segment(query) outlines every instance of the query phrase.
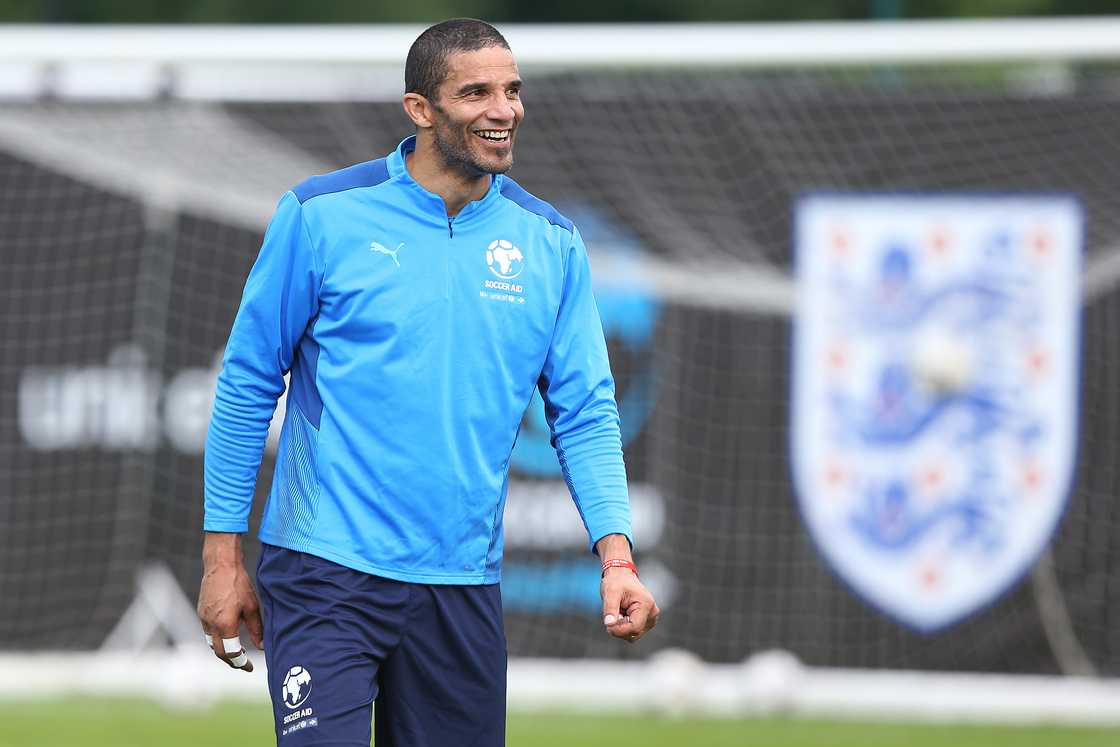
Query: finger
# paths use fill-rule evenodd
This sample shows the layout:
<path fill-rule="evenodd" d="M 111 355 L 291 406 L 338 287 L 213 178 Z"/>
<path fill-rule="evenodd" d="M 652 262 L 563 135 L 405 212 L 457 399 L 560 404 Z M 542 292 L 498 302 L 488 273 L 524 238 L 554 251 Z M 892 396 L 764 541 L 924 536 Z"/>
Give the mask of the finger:
<path fill-rule="evenodd" d="M 626 626 L 622 627 L 617 627 L 608 631 L 612 636 L 630 643 L 635 642 L 641 638 L 643 634 L 641 631 L 631 626 Z"/>
<path fill-rule="evenodd" d="M 236 668 L 227 654 L 222 649 L 215 648 L 214 637 L 210 634 L 204 634 L 204 639 L 207 644 L 215 654 L 219 658 L 230 666 Z M 220 649 L 223 653 L 219 653 Z"/>
<path fill-rule="evenodd" d="M 604 589 L 603 596 L 603 623 L 608 629 L 617 624 L 623 616 L 621 613 L 621 604 L 622 590 L 615 588 L 613 585 Z"/>
<path fill-rule="evenodd" d="M 260 650 L 264 650 L 263 627 L 259 606 L 254 605 L 246 610 L 244 615 L 246 628 L 248 631 L 255 646 Z"/>
<path fill-rule="evenodd" d="M 628 610 L 628 614 L 632 629 L 640 634 L 645 632 L 648 628 L 647 622 L 649 617 L 650 610 L 646 605 L 639 603 L 633 603 Z"/>
<path fill-rule="evenodd" d="M 203 636 L 207 646 L 218 658 L 225 660 L 226 658 L 225 654 L 217 628 L 204 620 L 203 619 L 202 624 L 204 632 Z"/>
<path fill-rule="evenodd" d="M 200 604 L 198 612 L 199 619 L 202 627 L 204 640 L 207 646 L 215 655 L 221 658 L 222 654 L 218 648 L 215 648 L 215 643 L 214 639 L 217 632 L 215 628 L 204 615 L 203 609 Z"/>
<path fill-rule="evenodd" d="M 617 624 L 608 628 L 608 632 L 614 637 L 626 640 L 634 640 L 642 634 L 642 630 L 634 625 L 630 618 L 622 617 Z"/>
<path fill-rule="evenodd" d="M 254 667 L 248 658 L 239 638 L 236 634 L 232 636 L 220 636 L 207 633 L 204 637 L 216 656 L 233 669 L 243 669 L 248 672 L 252 672 Z"/>
<path fill-rule="evenodd" d="M 253 672 L 253 667 L 252 662 L 249 660 L 246 652 L 243 650 L 231 658 L 228 663 L 233 669 L 242 669 L 247 672 Z"/>
<path fill-rule="evenodd" d="M 225 653 L 223 649 L 220 636 L 216 636 L 211 632 L 209 632 L 204 635 L 207 643 L 214 655 L 220 659 L 225 660 Z"/>
<path fill-rule="evenodd" d="M 222 639 L 222 646 L 225 654 L 224 658 L 230 666 L 236 669 L 243 669 L 248 672 L 253 672 L 253 663 L 249 660 L 238 636 L 232 637 L 226 637 Z"/>
<path fill-rule="evenodd" d="M 627 616 L 622 617 L 619 623 L 612 627 L 608 628 L 608 632 L 615 637 L 629 641 L 634 642 L 641 638 L 655 623 L 653 616 L 655 605 L 651 608 L 636 600 L 629 605 Z"/>
<path fill-rule="evenodd" d="M 220 635 L 216 634 L 212 635 L 208 634 L 206 637 L 215 655 L 220 659 L 228 663 L 228 656 L 225 649 L 224 643 L 225 639 Z"/>

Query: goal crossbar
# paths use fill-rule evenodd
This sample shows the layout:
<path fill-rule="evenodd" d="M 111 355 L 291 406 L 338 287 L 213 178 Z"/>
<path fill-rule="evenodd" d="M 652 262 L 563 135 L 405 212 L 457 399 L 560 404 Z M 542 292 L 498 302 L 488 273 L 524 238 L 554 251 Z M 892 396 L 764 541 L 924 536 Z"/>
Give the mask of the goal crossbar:
<path fill-rule="evenodd" d="M 1064 60 L 1110 58 L 1120 55 L 1120 16 L 1107 17 L 964 20 L 868 21 L 761 23 L 577 24 L 561 26 L 534 24 L 502 24 L 502 28 L 522 63 L 570 67 L 663 64 L 777 66 L 1004 60 L 1011 59 Z M 0 61 L 121 61 L 169 63 L 253 61 L 262 62 L 349 62 L 399 65 L 423 26 L 412 24 L 379 25 L 296 25 L 274 26 L 217 25 L 175 26 L 0 26 Z M 572 39 L 580 39 L 579 54 L 572 53 Z"/>
<path fill-rule="evenodd" d="M 0 25 L 0 99 L 48 94 L 59 98 L 120 97 L 144 99 L 161 96 L 254 100 L 285 95 L 305 99 L 340 95 L 380 99 L 400 85 L 397 75 L 411 43 L 424 27 L 410 24 L 380 25 L 200 26 L 48 26 Z M 1018 62 L 1059 63 L 1120 58 L 1120 16 L 1090 18 L 1038 18 L 999 20 L 959 20 L 659 24 L 576 24 L 559 27 L 537 24 L 506 24 L 501 26 L 523 67 L 576 69 L 610 67 L 787 67 Z M 246 71 L 286 77 L 284 89 L 264 88 L 241 79 Z M 370 67 L 393 71 L 391 84 L 371 78 Z"/>

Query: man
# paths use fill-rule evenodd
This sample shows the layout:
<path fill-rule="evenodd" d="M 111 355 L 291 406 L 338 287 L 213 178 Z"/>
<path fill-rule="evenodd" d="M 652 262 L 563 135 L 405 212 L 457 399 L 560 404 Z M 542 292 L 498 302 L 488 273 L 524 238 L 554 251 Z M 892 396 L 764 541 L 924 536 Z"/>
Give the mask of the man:
<path fill-rule="evenodd" d="M 601 559 L 604 624 L 610 634 L 633 642 L 655 625 L 659 610 L 631 564 L 629 512 L 617 412 L 602 330 L 591 292 L 587 254 L 577 229 L 561 214 L 505 177 L 523 112 L 517 66 L 503 36 L 484 22 L 459 18 L 426 29 L 408 52 L 404 108 L 417 131 L 387 157 L 310 179 L 283 195 L 249 277 L 224 357 L 206 449 L 206 531 L 199 615 L 215 654 L 235 668 L 253 668 L 237 637 L 241 622 L 266 655 L 279 744 L 369 745 L 371 703 L 375 701 L 377 745 L 503 745 L 506 656 L 499 591 L 503 512 L 511 450 L 534 388 L 543 394 L 555 447 L 595 551 Z M 288 405 L 272 488 L 262 523 L 258 605 L 239 551 L 269 421 L 290 370 Z"/>

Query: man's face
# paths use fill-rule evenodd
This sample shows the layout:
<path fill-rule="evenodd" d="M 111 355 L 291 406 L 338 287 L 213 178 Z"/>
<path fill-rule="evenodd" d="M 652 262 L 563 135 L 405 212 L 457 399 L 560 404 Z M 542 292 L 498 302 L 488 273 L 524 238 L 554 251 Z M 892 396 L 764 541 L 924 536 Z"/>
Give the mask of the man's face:
<path fill-rule="evenodd" d="M 510 51 L 501 47 L 487 47 L 476 51 L 452 53 L 448 58 L 448 75 L 438 88 L 437 100 L 433 102 L 433 131 L 434 142 L 448 168 L 460 171 L 469 176 L 505 173 L 513 164 L 512 150 L 517 128 L 525 113 L 520 98 L 521 81 L 515 61 Z"/>

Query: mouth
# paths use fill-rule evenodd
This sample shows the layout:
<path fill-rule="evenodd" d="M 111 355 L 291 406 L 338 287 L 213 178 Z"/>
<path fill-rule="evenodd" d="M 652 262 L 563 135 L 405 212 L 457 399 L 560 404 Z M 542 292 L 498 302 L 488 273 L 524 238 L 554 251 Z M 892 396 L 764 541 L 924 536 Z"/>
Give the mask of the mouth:
<path fill-rule="evenodd" d="M 499 144 L 505 144 L 509 143 L 512 129 L 483 129 L 472 131 L 474 135 L 490 143 Z"/>

